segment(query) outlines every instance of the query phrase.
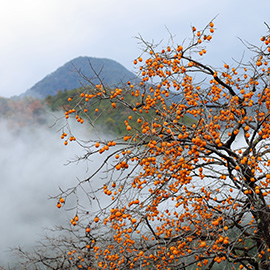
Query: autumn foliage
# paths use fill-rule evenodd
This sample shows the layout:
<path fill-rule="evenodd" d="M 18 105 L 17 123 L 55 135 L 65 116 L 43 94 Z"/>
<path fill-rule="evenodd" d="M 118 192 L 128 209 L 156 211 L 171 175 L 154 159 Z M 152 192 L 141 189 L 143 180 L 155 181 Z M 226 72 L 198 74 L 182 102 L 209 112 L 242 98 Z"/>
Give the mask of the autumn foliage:
<path fill-rule="evenodd" d="M 74 188 L 61 192 L 62 207 L 72 194 L 77 194 L 80 187 L 89 201 L 83 208 L 78 202 L 73 220 L 76 229 L 79 225 L 84 236 L 90 241 L 73 252 L 67 249 L 69 260 L 74 262 L 73 267 L 88 269 L 206 269 L 269 269 L 270 253 L 270 210 L 269 206 L 270 190 L 270 145 L 269 141 L 270 127 L 270 68 L 268 64 L 270 55 L 269 34 L 262 37 L 259 46 L 247 45 L 253 55 L 249 62 L 236 62 L 232 67 L 225 63 L 223 68 L 214 68 L 204 63 L 203 55 L 207 53 L 206 46 L 211 40 L 215 30 L 213 21 L 200 31 L 193 27 L 191 39 L 178 46 L 171 45 L 161 48 L 144 41 L 145 53 L 133 62 L 138 68 L 138 81 L 128 82 L 126 87 L 113 89 L 101 83 L 97 87 L 85 89 L 75 107 L 66 112 L 67 121 L 75 117 L 79 123 L 88 122 L 92 123 L 88 116 L 90 110 L 103 110 L 99 105 L 104 100 L 109 100 L 114 111 L 123 105 L 131 110 L 125 121 L 126 133 L 123 137 L 107 140 L 98 137 L 85 142 L 76 137 L 69 129 L 63 128 L 63 135 L 67 143 L 75 141 L 86 148 L 85 160 L 100 154 L 104 157 L 100 167 L 92 169 L 88 179 L 84 179 Z M 131 121 L 135 120 L 139 125 L 133 126 Z M 131 94 L 132 102 L 127 101 Z M 92 260 L 87 259 L 90 253 Z"/>
<path fill-rule="evenodd" d="M 29 126 L 37 124 L 41 125 L 46 123 L 45 110 L 44 106 L 40 100 L 35 99 L 31 97 L 17 98 L 9 98 L 11 99 L 0 97 L 0 111 L 1 115 L 0 120 L 4 120 L 8 123 L 8 127 L 12 127 L 13 130 L 18 129 L 25 126 Z"/>

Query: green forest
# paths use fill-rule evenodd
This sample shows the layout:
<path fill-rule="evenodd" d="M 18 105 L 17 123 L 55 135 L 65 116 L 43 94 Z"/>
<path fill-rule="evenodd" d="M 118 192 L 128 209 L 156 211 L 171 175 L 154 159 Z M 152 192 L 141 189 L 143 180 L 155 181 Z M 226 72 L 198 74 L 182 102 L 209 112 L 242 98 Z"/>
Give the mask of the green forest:
<path fill-rule="evenodd" d="M 21 127 L 35 125 L 46 125 L 50 124 L 48 121 L 48 115 L 52 113 L 60 112 L 67 112 L 73 109 L 82 98 L 81 98 L 80 94 L 84 92 L 90 91 L 89 88 L 84 88 L 80 87 L 80 88 L 70 90 L 58 91 L 56 95 L 52 96 L 50 95 L 43 99 L 39 99 L 31 97 L 11 98 L 0 98 L 0 118 L 7 120 L 10 126 L 18 128 Z M 87 106 L 89 108 L 94 106 L 95 110 L 91 109 L 85 111 L 86 108 L 77 111 L 78 116 L 96 127 L 100 131 L 106 130 L 106 133 L 109 133 L 121 136 L 125 134 L 126 130 L 125 121 L 129 115 L 129 108 L 128 108 L 122 104 L 117 105 L 118 110 L 114 110 L 112 106 L 112 101 L 109 99 L 101 100 L 90 101 Z M 135 93 L 130 92 L 126 97 L 126 102 L 127 102 L 135 106 L 139 100 Z M 139 124 L 136 118 L 134 118 L 129 121 L 134 127 L 139 128 Z M 186 116 L 184 121 L 187 123 L 192 123 L 194 118 Z M 142 114 L 142 116 L 146 118 L 152 118 L 152 114 Z M 73 99 L 69 103 L 68 101 L 69 97 Z"/>

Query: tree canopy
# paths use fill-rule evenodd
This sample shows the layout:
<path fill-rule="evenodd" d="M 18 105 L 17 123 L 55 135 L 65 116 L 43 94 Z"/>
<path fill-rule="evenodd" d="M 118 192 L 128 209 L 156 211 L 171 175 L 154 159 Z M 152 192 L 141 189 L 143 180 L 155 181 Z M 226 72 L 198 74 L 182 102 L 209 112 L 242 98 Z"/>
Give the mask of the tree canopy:
<path fill-rule="evenodd" d="M 83 89 L 78 95 L 75 105 L 66 111 L 67 124 L 63 129 L 62 137 L 66 144 L 75 141 L 85 148 L 85 155 L 79 158 L 87 160 L 101 155 L 103 159 L 98 168 L 91 168 L 89 178 L 79 180 L 78 185 L 59 193 L 57 206 L 61 208 L 74 195 L 77 200 L 71 225 L 81 236 L 64 252 L 68 269 L 216 269 L 270 269 L 270 210 L 269 206 L 270 190 L 270 157 L 269 153 L 270 115 L 270 69 L 269 65 L 270 47 L 269 27 L 267 35 L 262 36 L 258 46 L 245 43 L 252 55 L 248 62 L 238 61 L 232 67 L 225 63 L 222 68 L 214 68 L 203 62 L 207 44 L 211 42 L 215 29 L 211 21 L 205 28 L 198 30 L 193 26 L 191 38 L 179 45 L 172 39 L 165 48 L 142 40 L 144 53 L 133 62 L 138 68 L 138 80 L 127 82 L 127 87 L 112 89 L 101 82 L 94 87 Z M 98 105 L 105 100 L 110 102 L 110 106 L 116 111 L 123 106 L 129 111 L 123 124 L 126 130 L 124 136 L 108 140 L 98 136 L 83 142 L 68 125 L 69 119 L 75 117 L 80 124 L 87 121 L 94 125 L 90 111 L 102 110 Z M 69 102 L 76 98 L 70 97 Z"/>

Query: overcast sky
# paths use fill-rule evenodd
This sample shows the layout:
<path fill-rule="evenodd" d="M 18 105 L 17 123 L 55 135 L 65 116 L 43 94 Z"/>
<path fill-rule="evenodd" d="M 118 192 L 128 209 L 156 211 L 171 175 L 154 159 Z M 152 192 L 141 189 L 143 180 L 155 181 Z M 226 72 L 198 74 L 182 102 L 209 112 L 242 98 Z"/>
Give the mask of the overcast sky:
<path fill-rule="evenodd" d="M 169 36 L 167 28 L 179 43 L 190 34 L 191 25 L 195 25 L 199 28 L 203 28 L 214 16 L 219 15 L 215 21 L 216 32 L 210 49 L 214 55 L 213 59 L 229 59 L 240 54 L 244 49 L 237 37 L 256 42 L 260 36 L 264 34 L 266 29 L 264 22 L 270 23 L 269 19 L 270 1 L 266 0 L 238 0 L 215 1 L 205 0 L 139 0 L 133 1 L 127 0 L 9 0 L 2 0 L 0 7 L 0 57 L 1 61 L 0 68 L 0 96 L 8 97 L 21 94 L 48 74 L 54 71 L 68 61 L 79 56 L 103 57 L 116 60 L 130 70 L 133 71 L 132 60 L 140 54 L 140 46 L 135 38 L 140 33 L 148 42 L 153 39 L 157 42 L 162 39 L 167 40 Z"/>

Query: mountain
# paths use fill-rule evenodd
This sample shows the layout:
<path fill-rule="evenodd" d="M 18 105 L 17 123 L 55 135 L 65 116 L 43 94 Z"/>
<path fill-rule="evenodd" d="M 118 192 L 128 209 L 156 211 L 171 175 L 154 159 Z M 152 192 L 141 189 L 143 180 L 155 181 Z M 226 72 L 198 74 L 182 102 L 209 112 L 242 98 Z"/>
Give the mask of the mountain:
<path fill-rule="evenodd" d="M 116 85 L 135 79 L 135 75 L 117 62 L 112 60 L 103 58 L 83 57 L 78 57 L 68 62 L 62 66 L 52 73 L 48 75 L 25 92 L 22 96 L 30 96 L 38 98 L 43 98 L 49 95 L 56 95 L 59 90 L 68 90 L 78 88 L 86 84 L 89 84 L 83 77 L 89 78 L 95 84 L 99 84 L 100 82 L 97 78 L 97 73 L 105 85 Z"/>

